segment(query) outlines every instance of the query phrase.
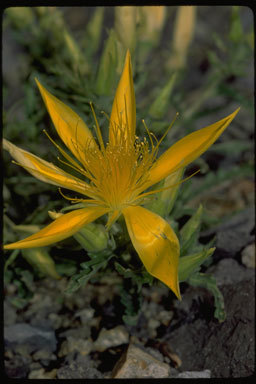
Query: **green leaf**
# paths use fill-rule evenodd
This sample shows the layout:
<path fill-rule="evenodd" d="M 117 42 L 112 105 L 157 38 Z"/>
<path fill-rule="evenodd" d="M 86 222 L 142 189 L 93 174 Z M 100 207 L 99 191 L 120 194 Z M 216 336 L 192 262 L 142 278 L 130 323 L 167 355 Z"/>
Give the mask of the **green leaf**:
<path fill-rule="evenodd" d="M 23 256 L 28 262 L 30 264 L 44 275 L 49 276 L 55 279 L 60 279 L 61 277 L 57 272 L 55 266 L 54 260 L 51 257 L 46 249 L 47 248 L 34 248 L 32 249 L 24 249 L 21 251 Z"/>
<path fill-rule="evenodd" d="M 175 83 L 177 75 L 177 73 L 173 73 L 169 80 L 161 90 L 153 103 L 150 107 L 149 109 L 149 113 L 152 117 L 162 119 L 165 113 L 166 113 L 167 109 L 170 105 L 170 99 Z"/>
<path fill-rule="evenodd" d="M 141 307 L 142 301 L 142 297 L 139 291 L 135 287 L 132 283 L 128 288 L 123 286 L 120 292 L 120 300 L 123 305 L 124 305 L 125 309 L 125 313 L 122 317 L 123 321 L 128 325 L 133 326 L 137 324 L 139 313 L 139 311 Z"/>
<path fill-rule="evenodd" d="M 4 266 L 4 272 L 6 273 L 7 268 L 12 264 L 18 255 L 20 251 L 21 250 L 17 249 L 13 251 L 6 262 Z"/>
<path fill-rule="evenodd" d="M 229 34 L 229 38 L 235 43 L 236 43 L 240 42 L 243 39 L 244 35 L 242 24 L 240 18 L 239 10 L 239 6 L 232 6 L 231 22 Z"/>
<path fill-rule="evenodd" d="M 188 283 L 193 286 L 199 286 L 204 287 L 210 291 L 212 293 L 214 297 L 214 301 L 215 309 L 214 316 L 220 321 L 218 322 L 222 322 L 225 320 L 226 316 L 223 296 L 217 286 L 216 280 L 213 276 L 201 273 L 195 273 L 197 274 L 193 274 L 188 280 Z"/>
<path fill-rule="evenodd" d="M 181 255 L 183 255 L 196 244 L 198 237 L 198 236 L 200 230 L 201 220 L 203 209 L 201 203 L 198 209 L 187 222 L 182 228 L 180 231 L 181 251 Z"/>
<path fill-rule="evenodd" d="M 189 240 L 191 236 L 195 231 L 200 226 L 202 213 L 203 209 L 203 205 L 202 207 L 201 203 L 198 209 L 195 213 L 187 222 L 182 228 L 180 232 L 181 236 L 181 240 L 184 244 L 185 243 Z"/>
<path fill-rule="evenodd" d="M 112 94 L 117 82 L 117 72 L 119 65 L 120 58 L 118 57 L 120 54 L 121 44 L 118 39 L 114 30 L 110 30 L 109 36 L 105 44 L 105 47 L 101 57 L 98 71 L 95 84 L 95 92 L 99 95 L 110 95 Z"/>
<path fill-rule="evenodd" d="M 90 56 L 96 52 L 98 48 L 100 43 L 100 39 L 102 31 L 103 24 L 104 8 L 105 7 L 96 7 L 94 13 L 91 18 L 87 25 L 85 33 L 85 37 L 83 40 L 82 44 L 85 46 L 86 50 L 87 56 Z"/>
<path fill-rule="evenodd" d="M 179 183 L 184 173 L 184 168 L 182 168 L 167 177 L 154 188 L 156 189 L 169 188 L 165 190 L 156 194 L 153 201 L 145 205 L 146 208 L 154 212 L 163 217 L 167 217 L 171 212 L 175 202 L 177 198 L 180 185 Z"/>
<path fill-rule="evenodd" d="M 87 262 L 85 262 L 80 265 L 83 269 L 77 274 L 73 275 L 69 281 L 67 288 L 66 287 L 65 292 L 69 294 L 74 292 L 78 290 L 81 286 L 85 285 L 91 278 L 95 276 L 98 271 L 106 267 L 110 259 L 116 255 L 112 254 L 109 254 L 102 252 L 100 255 L 89 255 L 94 258 Z M 107 254 L 108 257 L 106 259 L 106 254 Z"/>
<path fill-rule="evenodd" d="M 209 248 L 211 249 L 206 249 L 200 252 L 185 256 L 181 257 L 179 261 L 179 265 L 178 276 L 179 282 L 187 281 L 190 276 L 194 273 L 199 271 L 200 267 L 204 262 L 204 261 L 212 255 L 215 250 L 215 248 Z"/>

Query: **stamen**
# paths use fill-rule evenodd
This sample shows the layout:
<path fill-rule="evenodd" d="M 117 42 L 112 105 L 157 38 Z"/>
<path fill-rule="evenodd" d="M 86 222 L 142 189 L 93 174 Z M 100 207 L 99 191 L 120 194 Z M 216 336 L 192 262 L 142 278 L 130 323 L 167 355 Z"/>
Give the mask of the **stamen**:
<path fill-rule="evenodd" d="M 147 196 L 158 193 L 163 191 L 174 187 L 181 184 L 186 181 L 193 177 L 195 175 L 200 172 L 200 169 L 194 172 L 194 173 L 182 180 L 178 182 L 167 187 L 161 188 L 157 190 L 147 192 L 140 195 L 133 201 L 135 201 L 146 196 Z"/>
<path fill-rule="evenodd" d="M 77 202 L 90 202 L 94 200 L 91 199 L 87 199 L 75 198 L 71 198 L 67 196 L 65 196 L 61 190 L 61 188 L 58 188 L 58 190 L 62 197 L 63 197 L 67 200 L 71 201 L 72 203 Z"/>
<path fill-rule="evenodd" d="M 57 157 L 58 161 L 59 161 L 64 164 L 75 170 L 84 176 L 86 176 L 86 173 L 82 168 L 81 171 L 79 170 L 75 167 L 68 163 L 64 161 L 58 156 Z"/>
<path fill-rule="evenodd" d="M 96 133 L 100 146 L 100 147 L 103 153 L 105 150 L 105 148 L 103 140 L 100 129 L 96 116 L 92 103 L 93 102 L 90 102 L 90 106 L 93 114 L 96 125 Z"/>
<path fill-rule="evenodd" d="M 54 141 L 45 129 L 43 131 L 44 133 L 48 138 L 56 147 L 67 160 L 72 164 L 73 164 L 75 170 L 76 169 L 79 173 L 83 174 L 83 170 L 82 169 L 67 153 Z"/>
<path fill-rule="evenodd" d="M 101 111 L 102 115 L 103 113 L 104 115 L 107 119 L 109 122 L 110 124 L 110 118 L 106 112 L 105 111 Z"/>
<path fill-rule="evenodd" d="M 179 114 L 178 112 L 177 112 L 173 120 L 169 126 L 166 131 L 160 139 L 157 144 L 156 149 L 158 150 L 159 147 L 161 143 L 166 136 L 167 135 L 174 124 Z M 154 154 L 154 159 L 156 156 L 154 152 Z"/>
<path fill-rule="evenodd" d="M 154 146 L 151 134 L 146 124 L 144 119 L 142 119 L 142 122 L 146 130 L 150 140 L 151 144 L 151 149 L 153 152 Z"/>

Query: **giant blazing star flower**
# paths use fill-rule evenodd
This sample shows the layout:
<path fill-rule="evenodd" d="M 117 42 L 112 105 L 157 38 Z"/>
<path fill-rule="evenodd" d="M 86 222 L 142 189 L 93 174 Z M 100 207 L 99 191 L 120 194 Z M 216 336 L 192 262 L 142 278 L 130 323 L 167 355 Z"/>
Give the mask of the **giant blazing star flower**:
<path fill-rule="evenodd" d="M 50 93 L 37 81 L 42 96 L 55 127 L 60 137 L 76 159 L 69 155 L 60 147 L 56 145 L 71 167 L 81 174 L 81 179 L 71 175 L 56 166 L 4 140 L 3 144 L 16 161 L 35 177 L 45 182 L 69 189 L 79 193 L 87 198 L 76 199 L 86 204 L 85 208 L 80 209 L 64 214 L 38 232 L 22 240 L 4 246 L 5 249 L 16 249 L 47 246 L 60 241 L 74 234 L 87 224 L 95 220 L 104 214 L 108 214 L 107 229 L 120 215 L 124 216 L 130 238 L 136 251 L 148 272 L 164 283 L 180 298 L 178 279 L 179 242 L 176 235 L 170 225 L 160 216 L 141 206 L 148 196 L 159 191 L 145 191 L 174 172 L 192 162 L 210 147 L 233 120 L 238 110 L 221 120 L 211 125 L 186 136 L 169 148 L 166 152 L 156 159 L 158 149 L 161 139 L 155 146 L 150 136 L 149 144 L 145 138 L 141 142 L 135 133 L 136 127 L 136 108 L 130 55 L 127 51 L 123 72 L 114 99 L 109 125 L 109 141 L 105 146 L 95 114 L 97 142 L 88 127 L 76 113 Z"/>

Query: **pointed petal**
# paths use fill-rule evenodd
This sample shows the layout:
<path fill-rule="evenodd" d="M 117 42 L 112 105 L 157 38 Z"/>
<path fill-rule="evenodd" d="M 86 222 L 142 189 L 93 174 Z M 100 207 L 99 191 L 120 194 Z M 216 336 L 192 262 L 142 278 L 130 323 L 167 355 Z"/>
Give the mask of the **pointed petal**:
<path fill-rule="evenodd" d="M 149 180 L 149 184 L 152 185 L 158 182 L 176 170 L 187 165 L 203 154 L 218 138 L 221 134 L 228 126 L 237 114 L 240 108 L 239 108 L 223 119 L 209 126 L 189 134 L 169 148 L 155 163 L 150 171 Z"/>
<path fill-rule="evenodd" d="M 131 240 L 145 267 L 149 273 L 167 285 L 180 300 L 180 294 L 178 280 L 179 242 L 174 232 L 168 223 L 162 218 L 156 214 L 151 212 L 144 208 L 139 206 L 131 206 L 124 209 L 123 212 L 128 230 Z"/>
<path fill-rule="evenodd" d="M 4 245 L 4 249 L 18 249 L 40 247 L 46 246 L 60 241 L 75 234 L 79 230 L 85 225 L 95 220 L 99 217 L 106 213 L 108 210 L 104 208 L 96 207 L 88 207 L 84 209 L 79 209 L 68 213 L 61 216 L 53 222 L 38 232 L 24 239 L 14 243 L 6 245 Z"/>
<path fill-rule="evenodd" d="M 53 123 L 60 137 L 66 145 L 76 157 L 80 161 L 83 163 L 83 159 L 85 155 L 85 147 L 97 148 L 97 145 L 88 127 L 79 116 L 78 114 L 74 112 L 71 108 L 59 100 L 43 87 L 37 79 L 35 79 L 48 111 L 51 117 Z"/>
<path fill-rule="evenodd" d="M 109 142 L 113 145 L 118 145 L 120 141 L 120 138 L 134 141 L 136 125 L 136 109 L 135 96 L 132 73 L 131 59 L 129 49 L 126 55 L 124 67 L 116 92 L 113 104 L 112 109 L 110 120 L 109 133 Z"/>
<path fill-rule="evenodd" d="M 90 188 L 88 184 L 84 182 L 77 178 L 70 175 L 51 163 L 48 162 L 16 146 L 7 140 L 3 138 L 3 148 L 8 151 L 13 158 L 31 174 L 38 179 L 44 182 L 62 187 L 78 192 L 87 196 L 90 196 L 89 190 Z"/>

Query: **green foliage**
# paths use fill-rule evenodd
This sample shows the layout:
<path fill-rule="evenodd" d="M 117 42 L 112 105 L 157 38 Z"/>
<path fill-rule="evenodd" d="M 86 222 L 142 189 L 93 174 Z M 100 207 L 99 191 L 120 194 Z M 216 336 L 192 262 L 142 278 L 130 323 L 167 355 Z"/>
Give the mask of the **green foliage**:
<path fill-rule="evenodd" d="M 189 249 L 193 249 L 195 245 L 198 238 L 199 232 L 200 231 L 201 219 L 203 208 L 201 204 L 198 209 L 181 229 L 180 232 L 181 252 L 181 256 L 183 256 L 188 250 Z"/>
<path fill-rule="evenodd" d="M 187 255 L 180 258 L 179 265 L 179 281 L 180 283 L 186 281 L 190 278 L 190 276 L 194 274 L 200 270 L 200 266 L 204 263 L 206 259 L 212 255 L 215 250 L 215 248 L 212 248 L 208 249 L 204 249 L 204 250 L 200 252 Z"/>
<path fill-rule="evenodd" d="M 22 250 L 22 255 L 27 261 L 30 264 L 45 276 L 49 276 L 55 279 L 59 279 L 62 277 L 57 273 L 54 260 L 51 257 L 48 252 L 46 248 L 34 248 L 32 249 L 26 249 Z"/>
<path fill-rule="evenodd" d="M 214 249 L 211 242 L 203 246 L 199 242 L 200 228 L 217 223 L 200 207 L 196 210 L 188 206 L 192 200 L 212 191 L 224 182 L 253 177 L 254 173 L 252 140 L 249 136 L 253 111 L 252 94 L 245 85 L 249 80 L 253 50 L 253 29 L 243 25 L 242 12 L 246 12 L 246 7 L 233 6 L 229 11 L 230 16 L 224 33 L 210 29 L 205 42 L 199 47 L 192 44 L 187 66 L 177 74 L 166 71 L 165 64 L 170 58 L 168 38 L 159 32 L 157 37 L 144 41 L 141 26 L 137 26 L 136 45 L 133 54 L 134 81 L 137 105 L 137 134 L 145 136 L 145 128 L 140 122 L 142 118 L 149 119 L 149 130 L 155 134 L 154 142 L 161 137 L 178 110 L 180 115 L 163 143 L 167 148 L 177 139 L 198 128 L 198 120 L 215 121 L 215 113 L 226 115 L 227 110 L 238 104 L 242 106 L 240 121 L 235 120 L 225 134 L 225 139 L 210 147 L 211 154 L 217 153 L 233 159 L 235 163 L 227 167 L 220 166 L 215 172 L 211 171 L 206 160 L 202 158 L 196 161 L 202 173 L 207 172 L 202 178 L 195 178 L 169 190 L 170 194 L 163 192 L 156 195 L 148 204 L 148 208 L 158 213 L 169 221 L 179 237 L 181 245 L 181 255 L 179 269 L 179 279 L 193 285 L 204 286 L 215 296 L 215 317 L 222 321 L 224 317 L 223 300 L 213 277 L 201 273 L 200 268 L 210 263 Z M 50 122 L 34 81 L 36 75 L 58 97 L 78 111 L 92 129 L 92 118 L 89 102 L 93 101 L 97 115 L 103 110 L 110 114 L 113 97 L 123 63 L 125 50 L 114 29 L 114 9 L 110 18 L 106 21 L 108 10 L 104 7 L 88 8 L 88 20 L 78 32 L 73 30 L 63 7 L 10 7 L 4 13 L 4 35 L 7 30 L 10 36 L 3 40 L 5 47 L 9 44 L 9 38 L 17 44 L 17 62 L 19 66 L 12 71 L 11 81 L 4 77 L 3 98 L 4 103 L 3 120 L 3 133 L 10 141 L 57 165 L 56 152 L 41 133 L 43 128 L 50 128 Z M 31 286 L 34 276 L 51 275 L 54 279 L 64 275 L 71 278 L 66 292 L 74 292 L 91 279 L 112 268 L 123 278 L 124 283 L 120 290 L 121 301 L 125 309 L 123 319 L 128 325 L 136 324 L 142 286 L 146 284 L 152 285 L 155 279 L 142 268 L 137 266 L 131 245 L 126 240 L 126 232 L 122 230 L 123 223 L 119 221 L 110 229 L 109 236 L 102 230 L 99 240 L 94 226 L 87 227 L 86 238 L 76 236 L 83 249 L 79 248 L 79 255 L 87 261 L 81 262 L 72 251 L 76 249 L 75 241 L 60 249 L 63 254 L 59 257 L 53 253 L 54 258 L 45 250 L 22 251 L 23 259 L 18 250 L 11 252 L 5 264 L 5 281 L 14 283 L 18 291 L 15 305 L 23 309 L 32 293 Z M 20 232 L 37 230 L 40 226 L 49 222 L 48 211 L 56 209 L 67 212 L 71 209 L 84 208 L 84 204 L 66 205 L 53 186 L 42 183 L 15 166 L 9 166 L 10 158 L 4 154 L 3 158 L 6 169 L 3 192 L 5 201 L 4 242 L 17 241 Z M 100 115 L 99 120 L 103 131 L 107 132 L 108 120 Z M 191 217 L 179 231 L 179 221 L 187 214 Z M 35 269 L 24 269 L 24 257 L 28 262 L 27 267 L 37 264 Z M 206 61 L 208 68 L 200 72 L 199 65 Z M 243 160 L 244 153 L 251 154 L 251 161 Z M 168 15 L 161 31 L 171 22 Z M 96 253 L 94 242 L 98 240 L 100 244 Z M 102 228 L 104 223 L 101 218 L 98 225 Z M 51 134 L 56 140 L 56 135 L 52 130 Z M 196 85 L 190 80 L 195 78 Z M 202 22 L 198 16 L 197 23 Z M 164 181 L 159 187 L 164 187 Z"/>
<path fill-rule="evenodd" d="M 193 286 L 199 286 L 207 288 L 213 295 L 214 297 L 215 309 L 214 316 L 220 321 L 218 322 L 222 322 L 226 319 L 226 315 L 224 307 L 224 299 L 222 294 L 218 288 L 214 277 L 210 275 L 199 273 L 195 273 L 188 279 L 188 283 Z"/>
<path fill-rule="evenodd" d="M 142 296 L 135 290 L 137 289 L 133 287 L 129 289 L 123 287 L 120 292 L 120 300 L 122 304 L 123 304 L 125 308 L 125 312 L 122 318 L 125 324 L 129 325 L 130 326 L 134 326 L 137 324 L 138 320 L 139 312 L 142 302 Z"/>
<path fill-rule="evenodd" d="M 80 266 L 82 268 L 79 273 L 72 276 L 69 282 L 68 286 L 66 290 L 67 293 L 72 293 L 76 291 L 83 285 L 84 285 L 95 276 L 98 271 L 105 268 L 110 260 L 114 255 L 108 251 L 103 252 L 99 254 L 88 253 L 88 255 L 91 259 L 89 261 L 81 263 Z"/>

